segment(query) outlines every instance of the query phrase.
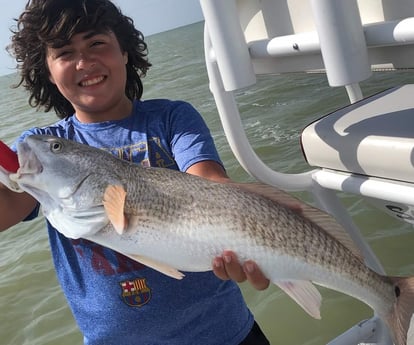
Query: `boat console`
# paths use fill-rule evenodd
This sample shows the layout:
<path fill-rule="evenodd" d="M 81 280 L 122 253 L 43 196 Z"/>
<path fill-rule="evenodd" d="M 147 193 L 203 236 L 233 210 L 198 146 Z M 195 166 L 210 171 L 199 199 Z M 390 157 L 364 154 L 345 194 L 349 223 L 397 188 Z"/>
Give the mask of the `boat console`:
<path fill-rule="evenodd" d="M 414 85 L 400 85 L 365 98 L 359 85 L 379 69 L 414 69 L 414 1 L 400 0 L 200 0 L 205 20 L 204 42 L 206 63 L 210 85 L 228 142 L 238 161 L 248 173 L 258 180 L 288 191 L 310 191 L 317 205 L 334 216 L 344 227 L 363 253 L 367 264 L 380 273 L 385 271 L 336 194 L 343 191 L 371 200 L 384 211 L 403 221 L 414 224 Z M 261 161 L 252 148 L 244 130 L 234 92 L 254 85 L 258 74 L 274 75 L 292 72 L 299 73 L 325 72 L 331 87 L 345 87 L 351 104 L 305 126 L 301 138 L 302 148 L 310 170 L 297 174 L 290 174 L 274 171 Z M 375 314 L 372 319 L 363 321 L 328 344 L 333 345 L 367 343 L 374 345 L 389 345 L 393 342 Z"/>

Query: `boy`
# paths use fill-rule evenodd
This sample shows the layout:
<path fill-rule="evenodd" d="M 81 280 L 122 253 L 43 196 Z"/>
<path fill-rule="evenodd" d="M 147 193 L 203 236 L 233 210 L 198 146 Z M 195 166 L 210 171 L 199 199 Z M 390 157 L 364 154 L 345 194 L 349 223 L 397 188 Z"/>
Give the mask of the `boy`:
<path fill-rule="evenodd" d="M 146 58 L 146 44 L 141 33 L 133 27 L 132 20 L 125 16 L 108 0 L 30 0 L 19 18 L 9 49 L 15 56 L 21 72 L 21 84 L 30 92 L 30 105 L 48 110 L 53 109 L 61 120 L 46 128 L 32 128 L 22 134 L 18 141 L 31 134 L 50 134 L 104 149 L 124 159 L 148 166 L 159 166 L 180 170 L 224 183 L 228 180 L 206 126 L 198 112 L 190 104 L 180 101 L 158 100 L 141 101 L 142 87 L 141 79 L 151 65 Z M 59 281 L 84 338 L 84 343 L 97 345 L 122 344 L 213 344 L 269 344 L 247 307 L 236 284 L 229 279 L 240 281 L 248 279 L 259 289 L 267 287 L 268 281 L 251 261 L 241 268 L 232 252 L 223 253 L 223 257 L 213 259 L 214 273 L 186 273 L 186 279 L 176 281 L 108 249 L 82 239 L 74 241 L 63 236 L 47 223 L 52 255 Z M 4 230 L 20 221 L 35 217 L 38 212 L 37 202 L 27 194 L 16 194 L 3 187 L 0 191 L 0 229 Z"/>

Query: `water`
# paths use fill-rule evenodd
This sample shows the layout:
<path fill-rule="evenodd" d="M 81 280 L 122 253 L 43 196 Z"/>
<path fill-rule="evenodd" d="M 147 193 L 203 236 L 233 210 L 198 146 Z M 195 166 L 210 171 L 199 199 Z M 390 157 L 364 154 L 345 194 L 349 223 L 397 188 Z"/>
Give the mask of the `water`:
<path fill-rule="evenodd" d="M 51 344 L 70 345 L 82 343 L 81 337 L 56 280 L 50 256 L 43 218 L 31 222 L 18 225 L 0 235 L 0 343 L 7 345 L 42 345 Z M 347 96 L 343 88 L 329 89 L 325 75 L 303 75 L 296 74 L 286 76 L 260 77 L 257 84 L 252 88 L 238 92 L 237 97 L 248 137 L 257 153 L 271 167 L 280 171 L 294 173 L 309 169 L 300 152 L 299 139 L 301 130 L 309 122 L 347 103 Z M 246 181 L 251 179 L 239 165 L 230 150 L 223 133 L 212 96 L 208 88 L 208 81 L 204 63 L 202 36 L 203 25 L 200 23 L 148 37 L 150 56 L 153 67 L 144 80 L 144 98 L 159 98 L 182 99 L 189 101 L 201 112 L 210 128 L 229 175 L 235 180 Z M 322 320 L 313 320 L 275 286 L 259 293 L 244 282 L 241 286 L 246 299 L 257 319 L 273 344 L 316 345 L 324 344 L 360 320 L 371 316 L 371 310 L 360 302 L 330 290 L 321 289 L 324 299 L 322 307 Z M 414 240 L 412 228 L 382 214 L 364 201 L 343 194 L 341 197 L 389 274 L 413 274 L 412 251 Z M 26 128 L 53 123 L 56 119 L 53 114 L 37 113 L 27 105 L 27 95 L 24 90 L 10 88 L 17 80 L 16 75 L 0 77 L 0 90 L 2 101 L 0 108 L 0 139 L 9 144 Z M 413 74 L 402 72 L 376 74 L 362 85 L 365 94 L 372 94 L 393 85 L 413 82 Z M 300 194 L 304 199 L 309 196 Z"/>

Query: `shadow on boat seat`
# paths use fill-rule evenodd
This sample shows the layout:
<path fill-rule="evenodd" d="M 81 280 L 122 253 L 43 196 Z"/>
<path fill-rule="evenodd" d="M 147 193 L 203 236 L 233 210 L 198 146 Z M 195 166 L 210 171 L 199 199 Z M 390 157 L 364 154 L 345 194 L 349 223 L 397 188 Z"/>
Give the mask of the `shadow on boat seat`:
<path fill-rule="evenodd" d="M 312 123 L 305 128 L 301 137 L 302 148 L 306 159 L 309 165 L 368 176 L 414 183 L 414 84 L 391 88 L 338 110 Z"/>

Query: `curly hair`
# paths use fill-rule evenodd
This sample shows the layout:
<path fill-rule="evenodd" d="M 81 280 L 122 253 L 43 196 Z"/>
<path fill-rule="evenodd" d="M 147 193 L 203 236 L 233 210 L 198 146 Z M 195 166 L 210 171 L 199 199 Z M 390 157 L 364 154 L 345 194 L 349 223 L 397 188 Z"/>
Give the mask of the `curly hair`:
<path fill-rule="evenodd" d="M 47 47 L 59 47 L 69 43 L 73 35 L 92 30 L 99 32 L 113 31 L 123 52 L 128 52 L 128 61 L 126 66 L 127 78 L 125 93 L 129 99 L 141 98 L 143 91 L 141 77 L 144 77 L 148 69 L 151 65 L 147 58 L 147 45 L 141 32 L 134 27 L 133 20 L 125 15 L 109 0 L 29 0 L 23 12 L 16 21 L 17 23 L 10 44 L 7 49 L 16 59 L 18 69 L 21 77 L 17 87 L 21 85 L 30 92 L 29 103 L 32 107 L 44 107 L 44 111 L 49 111 L 53 108 L 59 118 L 64 118 L 74 113 L 74 108 L 49 79 L 49 73 L 46 61 Z"/>

